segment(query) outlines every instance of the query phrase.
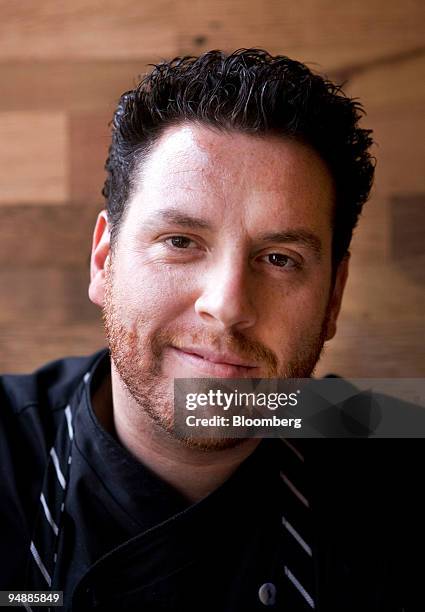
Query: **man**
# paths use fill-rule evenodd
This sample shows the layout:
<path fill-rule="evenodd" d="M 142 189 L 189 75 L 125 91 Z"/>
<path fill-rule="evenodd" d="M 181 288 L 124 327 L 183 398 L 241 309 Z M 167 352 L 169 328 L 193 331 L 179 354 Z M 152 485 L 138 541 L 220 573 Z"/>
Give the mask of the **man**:
<path fill-rule="evenodd" d="M 279 378 L 311 376 L 325 342 L 333 338 L 347 276 L 351 234 L 372 185 L 371 132 L 358 126 L 362 108 L 333 85 L 298 62 L 257 50 L 242 50 L 229 55 L 216 51 L 159 65 L 133 90 L 122 96 L 115 114 L 105 187 L 106 209 L 99 214 L 93 237 L 89 298 L 102 309 L 109 348 L 88 358 L 68 358 L 49 364 L 29 376 L 3 376 L 2 383 L 2 589 L 63 590 L 65 610 L 208 610 L 233 612 L 265 609 L 405 612 L 419 609 L 397 564 L 400 544 L 398 534 L 389 532 L 401 506 L 391 498 L 393 471 L 389 454 L 346 439 L 340 443 L 247 439 L 201 440 L 176 437 L 173 427 L 173 382 L 175 378 Z"/>

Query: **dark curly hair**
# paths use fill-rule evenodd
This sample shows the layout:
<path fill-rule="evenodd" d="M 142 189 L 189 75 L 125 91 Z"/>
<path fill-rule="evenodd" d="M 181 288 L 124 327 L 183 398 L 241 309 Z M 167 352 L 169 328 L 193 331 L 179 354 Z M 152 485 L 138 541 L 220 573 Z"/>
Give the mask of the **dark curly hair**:
<path fill-rule="evenodd" d="M 235 130 L 250 134 L 272 133 L 299 140 L 311 145 L 327 164 L 333 176 L 337 194 L 333 225 L 333 263 L 338 263 L 347 252 L 362 207 L 369 195 L 374 175 L 374 160 L 368 151 L 372 143 L 371 130 L 361 129 L 358 123 L 364 111 L 360 103 L 345 96 L 341 87 L 314 73 L 306 65 L 283 56 L 271 56 L 268 52 L 258 49 L 240 49 L 229 55 L 215 49 L 196 57 L 181 57 L 156 65 L 135 88 L 122 95 L 113 119 L 112 142 L 106 164 L 107 177 L 102 193 L 106 199 L 112 249 L 116 240 L 127 202 L 134 187 L 135 169 L 149 152 L 153 144 L 167 126 L 185 121 L 193 121 L 227 131 Z"/>

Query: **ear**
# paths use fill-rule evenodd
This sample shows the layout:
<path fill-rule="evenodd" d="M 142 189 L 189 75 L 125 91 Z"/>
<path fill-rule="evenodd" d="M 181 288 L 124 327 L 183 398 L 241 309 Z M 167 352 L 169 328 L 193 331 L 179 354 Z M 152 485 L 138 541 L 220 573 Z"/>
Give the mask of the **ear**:
<path fill-rule="evenodd" d="M 105 270 L 109 264 L 110 254 L 110 235 L 106 210 L 102 210 L 98 215 L 93 235 L 90 268 L 90 281 L 88 293 L 91 301 L 102 308 L 104 304 L 105 278 Z"/>
<path fill-rule="evenodd" d="M 337 319 L 340 311 L 344 290 L 348 276 L 350 255 L 348 252 L 340 262 L 337 270 L 333 289 L 329 304 L 327 328 L 326 341 L 331 339 L 335 336 L 337 328 Z"/>

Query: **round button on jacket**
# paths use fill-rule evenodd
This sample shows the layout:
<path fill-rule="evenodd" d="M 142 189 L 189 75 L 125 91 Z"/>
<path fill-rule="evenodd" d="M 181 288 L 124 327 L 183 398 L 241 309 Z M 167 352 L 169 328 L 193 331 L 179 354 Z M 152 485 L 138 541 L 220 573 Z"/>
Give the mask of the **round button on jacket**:
<path fill-rule="evenodd" d="M 272 583 L 264 583 L 259 589 L 258 595 L 259 595 L 260 602 L 266 606 L 274 606 L 276 599 L 276 586 Z"/>

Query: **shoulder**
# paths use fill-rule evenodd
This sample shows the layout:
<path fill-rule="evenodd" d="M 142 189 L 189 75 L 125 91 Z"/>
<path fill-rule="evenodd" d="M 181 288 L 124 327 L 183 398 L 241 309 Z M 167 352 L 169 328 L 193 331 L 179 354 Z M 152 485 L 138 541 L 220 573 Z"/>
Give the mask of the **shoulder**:
<path fill-rule="evenodd" d="M 84 377 L 105 354 L 108 349 L 103 349 L 91 355 L 80 357 L 67 357 L 50 362 L 29 374 L 7 374 L 0 376 L 0 556 L 10 558 L 11 562 L 11 571 L 18 550 L 26 550 L 25 542 L 29 539 L 50 449 L 53 444 L 57 427 L 69 402 L 84 390 Z"/>
<path fill-rule="evenodd" d="M 43 463 L 53 442 L 57 426 L 67 405 L 75 395 L 82 392 L 85 375 L 92 369 L 94 365 L 105 353 L 108 349 L 103 349 L 91 355 L 79 357 L 66 357 L 48 363 L 29 374 L 7 374 L 0 376 L 0 456 L 3 466 L 20 465 L 23 458 L 28 459 L 32 457 L 34 462 Z"/>
<path fill-rule="evenodd" d="M 107 349 L 102 349 L 88 356 L 78 356 L 66 357 L 51 361 L 29 374 L 4 374 L 0 376 L 0 382 L 1 412 L 5 406 L 15 415 L 19 415 L 29 407 L 36 405 L 42 406 L 44 410 L 54 410 L 60 408 L 69 401 L 70 396 L 76 389 L 84 376 L 92 367 L 100 357 L 104 355 Z"/>

